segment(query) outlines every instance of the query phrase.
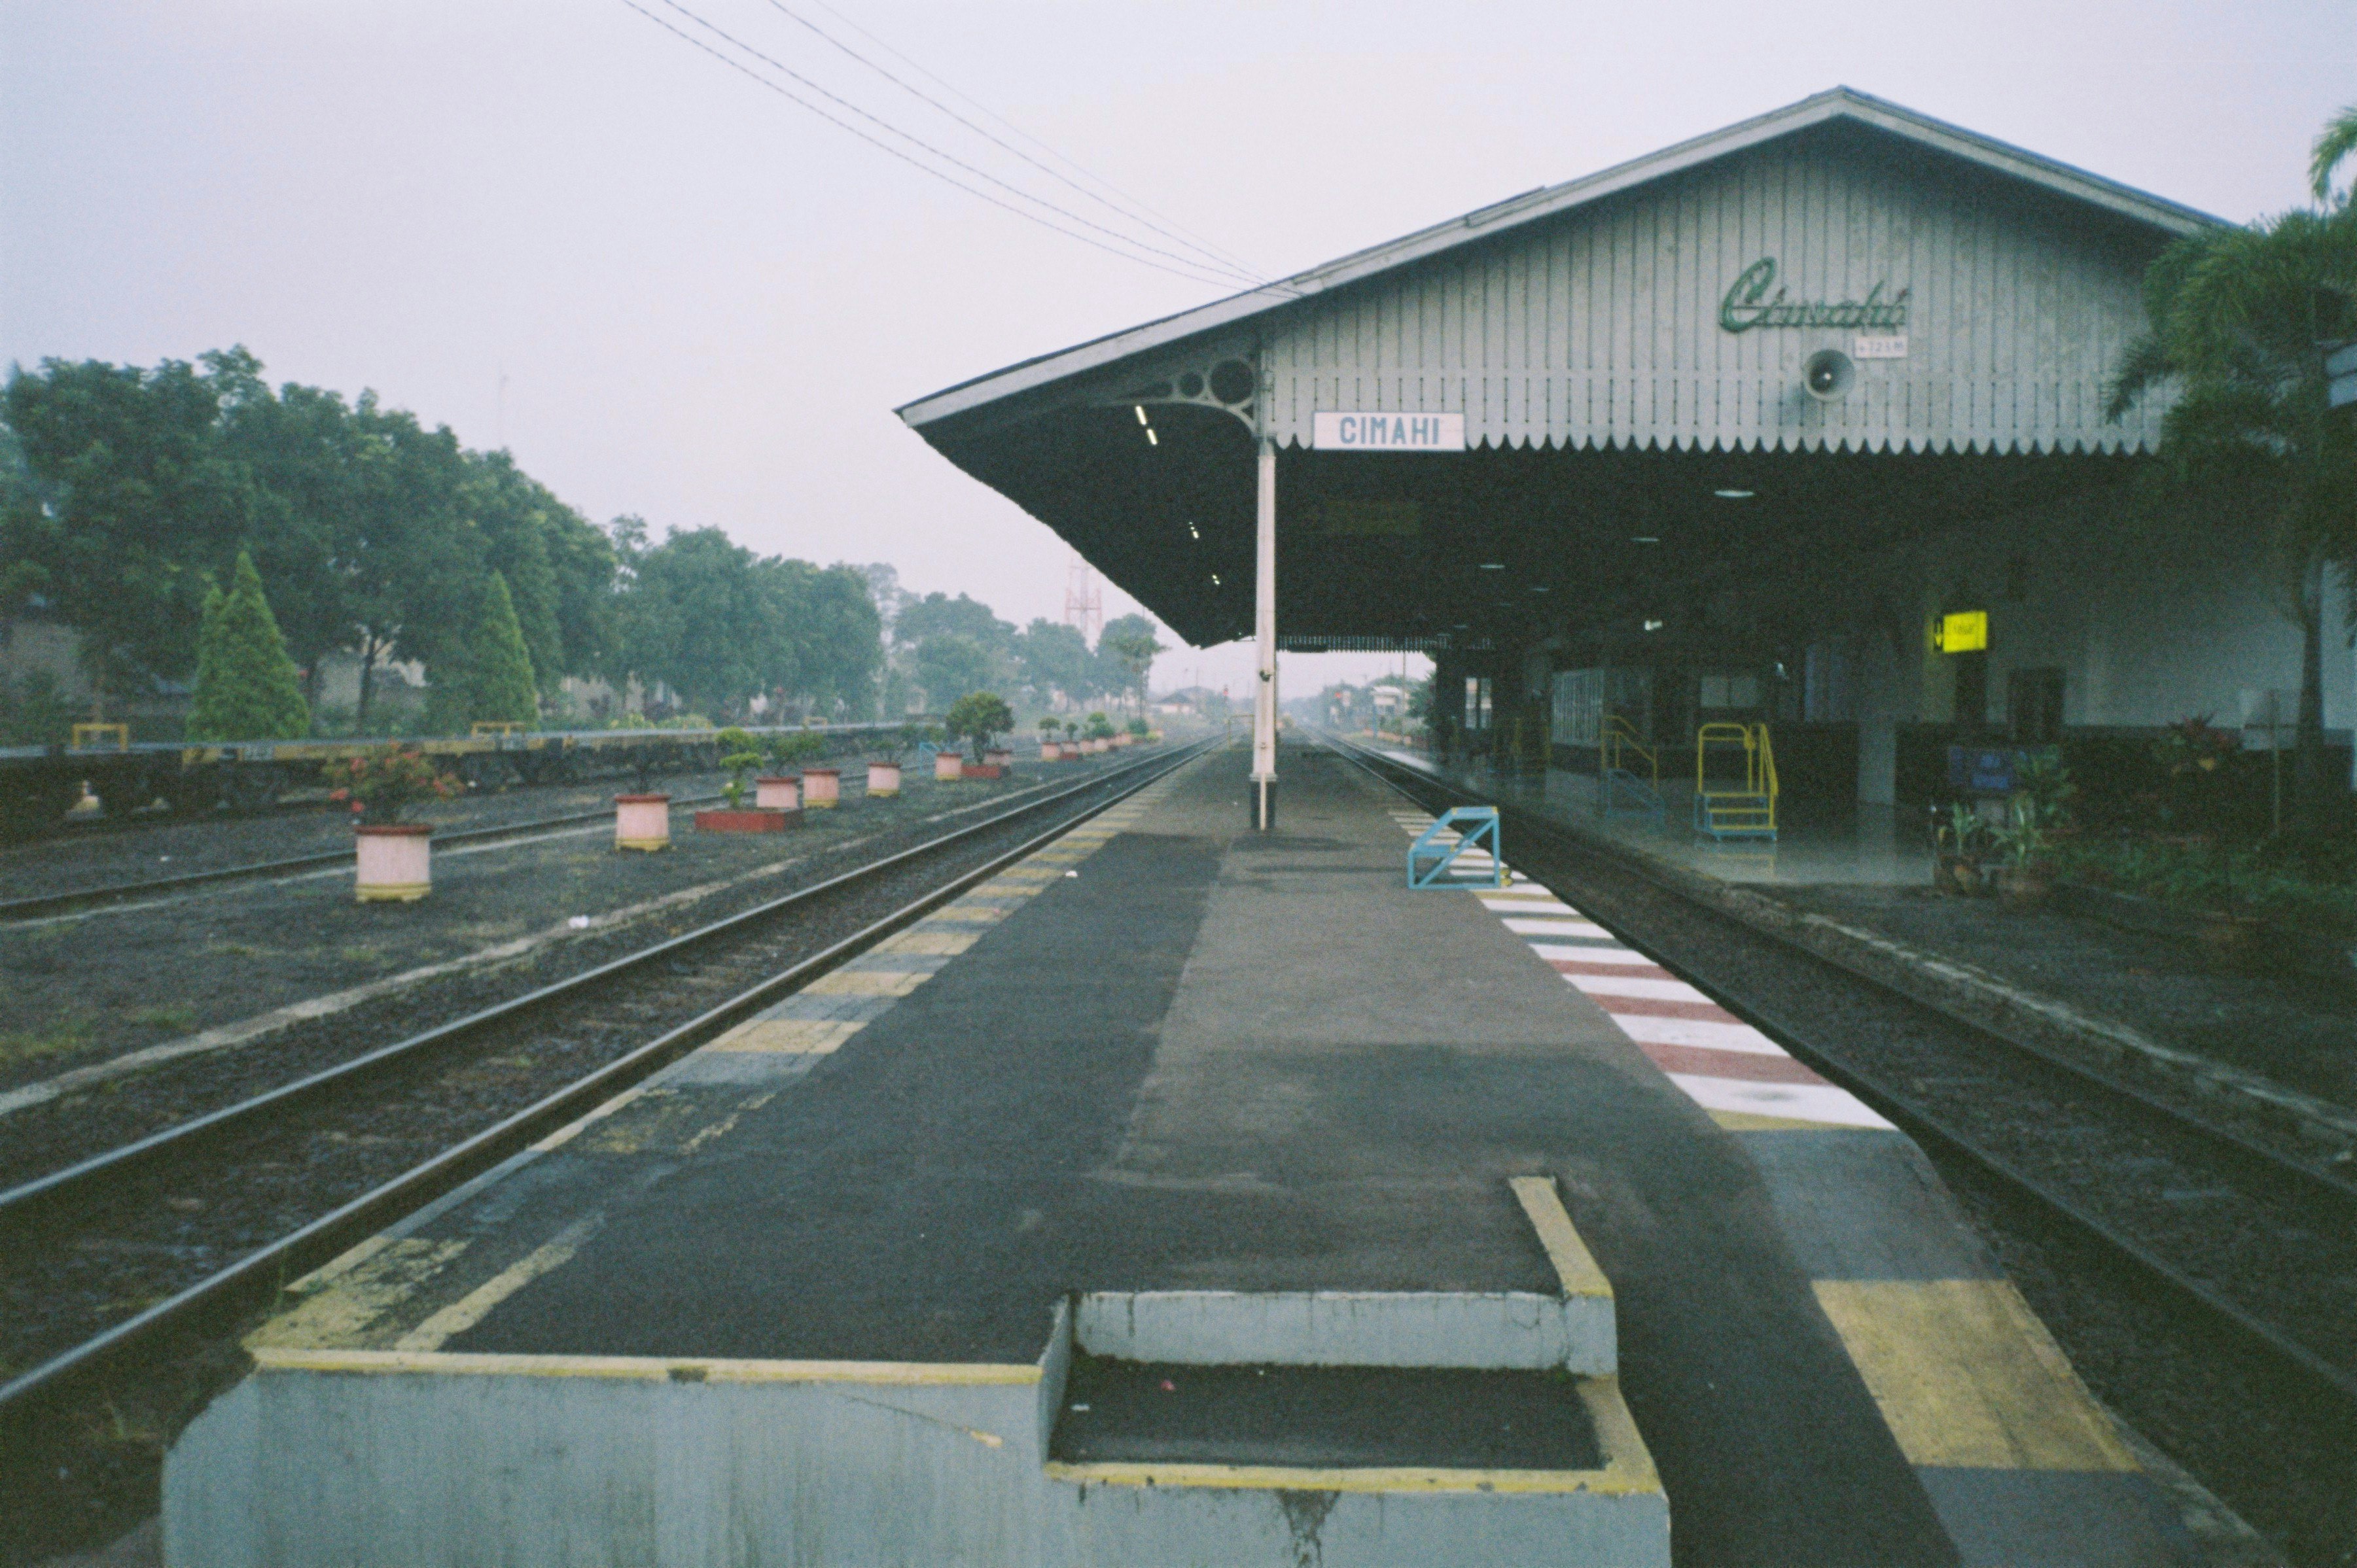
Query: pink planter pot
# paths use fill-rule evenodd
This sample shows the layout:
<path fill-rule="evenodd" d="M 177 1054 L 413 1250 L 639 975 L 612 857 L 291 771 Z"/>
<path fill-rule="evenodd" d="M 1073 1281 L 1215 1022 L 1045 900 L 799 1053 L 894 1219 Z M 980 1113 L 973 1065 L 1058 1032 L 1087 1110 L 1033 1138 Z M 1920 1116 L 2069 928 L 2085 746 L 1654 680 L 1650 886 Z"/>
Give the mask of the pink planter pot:
<path fill-rule="evenodd" d="M 962 778 L 964 763 L 963 756 L 954 752 L 943 751 L 936 754 L 934 760 L 935 769 L 934 779 L 938 781 L 952 781 Z"/>
<path fill-rule="evenodd" d="M 871 762 L 867 765 L 866 793 L 870 798 L 895 798 L 901 792 L 901 765 L 897 762 Z"/>
<path fill-rule="evenodd" d="M 756 804 L 759 809 L 799 811 L 802 805 L 800 776 L 783 776 L 757 778 L 756 782 Z"/>
<path fill-rule="evenodd" d="M 1003 768 L 1011 768 L 1014 760 L 1011 749 L 995 748 L 985 751 L 982 761 L 986 765 Z"/>
<path fill-rule="evenodd" d="M 756 809 L 698 811 L 694 813 L 694 827 L 700 832 L 760 833 L 782 832 L 800 825 L 802 813 L 798 811 Z"/>
<path fill-rule="evenodd" d="M 1061 755 L 1061 747 L 1060 743 L 1043 740 L 1040 744 L 1040 760 L 1045 761 L 1054 761 L 1060 759 Z"/>
<path fill-rule="evenodd" d="M 808 809 L 834 809 L 840 801 L 839 769 L 826 768 L 806 768 L 802 774 L 803 804 Z"/>
<path fill-rule="evenodd" d="M 666 793 L 617 795 L 616 800 L 616 848 L 651 852 L 668 848 L 671 843 L 669 804 L 671 797 Z"/>
<path fill-rule="evenodd" d="M 426 825 L 388 824 L 356 827 L 356 897 L 361 902 L 389 901 L 414 902 L 425 897 L 431 886 L 431 827 Z"/>

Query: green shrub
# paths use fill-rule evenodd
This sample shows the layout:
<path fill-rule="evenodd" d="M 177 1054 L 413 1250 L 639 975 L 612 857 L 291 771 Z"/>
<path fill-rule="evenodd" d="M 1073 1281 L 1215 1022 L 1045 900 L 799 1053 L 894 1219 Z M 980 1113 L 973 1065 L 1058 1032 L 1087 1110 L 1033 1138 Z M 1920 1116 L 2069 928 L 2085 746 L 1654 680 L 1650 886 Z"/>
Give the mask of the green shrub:
<path fill-rule="evenodd" d="M 448 733 L 459 733 L 474 723 L 534 723 L 538 716 L 538 696 L 533 665 L 505 577 L 494 570 L 485 584 L 476 621 L 458 650 L 435 670 L 432 708 L 437 725 Z"/>
<path fill-rule="evenodd" d="M 740 727 L 730 726 L 721 730 L 716 737 L 720 767 L 727 771 L 729 776 L 722 789 L 732 811 L 741 807 L 750 771 L 761 764 L 763 755 L 755 737 Z"/>
<path fill-rule="evenodd" d="M 208 594 L 200 632 L 194 703 L 184 732 L 190 740 L 231 741 L 297 738 L 309 733 L 310 714 L 295 669 L 249 553 L 240 551 L 227 595 L 215 588 Z"/>

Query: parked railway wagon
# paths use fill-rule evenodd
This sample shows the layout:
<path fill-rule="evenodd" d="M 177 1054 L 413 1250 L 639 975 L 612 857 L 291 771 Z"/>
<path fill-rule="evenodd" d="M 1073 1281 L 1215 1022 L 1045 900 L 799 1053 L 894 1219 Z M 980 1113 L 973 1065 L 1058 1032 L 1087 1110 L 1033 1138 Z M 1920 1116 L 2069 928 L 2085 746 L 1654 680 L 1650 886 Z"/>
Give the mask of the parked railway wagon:
<path fill-rule="evenodd" d="M 0 838 L 39 836 L 62 825 L 88 792 L 106 817 L 121 818 L 160 802 L 177 815 L 258 811 L 318 782 L 321 764 L 413 745 L 472 789 L 497 789 L 515 784 L 562 783 L 603 776 L 650 778 L 718 765 L 717 728 L 562 731 L 525 731 L 514 726 L 479 725 L 472 735 L 436 737 L 324 739 L 208 744 L 131 743 L 123 725 L 77 725 L 73 742 L 59 746 L 0 747 Z M 742 726 L 757 737 L 804 732 L 840 737 L 849 747 L 904 726 L 891 723 L 799 726 Z"/>

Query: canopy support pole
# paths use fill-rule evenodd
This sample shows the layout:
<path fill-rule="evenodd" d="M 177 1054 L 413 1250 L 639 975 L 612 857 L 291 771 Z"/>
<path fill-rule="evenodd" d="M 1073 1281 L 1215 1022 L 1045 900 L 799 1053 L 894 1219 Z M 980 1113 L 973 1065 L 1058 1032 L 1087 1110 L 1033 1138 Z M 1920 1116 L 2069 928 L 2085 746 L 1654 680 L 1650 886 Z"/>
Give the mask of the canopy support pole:
<path fill-rule="evenodd" d="M 1254 830 L 1265 832 L 1273 831 L 1275 822 L 1277 707 L 1276 662 L 1276 449 L 1274 440 L 1264 436 L 1259 445 L 1257 482 L 1255 600 L 1256 671 L 1252 768 Z"/>

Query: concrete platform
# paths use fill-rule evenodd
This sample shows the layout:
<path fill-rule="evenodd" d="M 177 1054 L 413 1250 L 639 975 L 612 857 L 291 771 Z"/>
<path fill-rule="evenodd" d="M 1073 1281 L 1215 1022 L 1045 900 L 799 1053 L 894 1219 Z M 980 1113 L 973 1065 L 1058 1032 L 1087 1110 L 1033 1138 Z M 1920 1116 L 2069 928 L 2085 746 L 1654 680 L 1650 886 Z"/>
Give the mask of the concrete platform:
<path fill-rule="evenodd" d="M 1663 780 L 1665 811 L 1660 820 L 1624 811 L 1603 813 L 1598 778 L 1551 767 L 1542 777 L 1501 775 L 1483 761 L 1441 763 L 1427 754 L 1384 746 L 1382 754 L 1480 791 L 1483 796 L 1559 820 L 1630 849 L 1730 882 L 1797 886 L 1825 884 L 1922 886 L 1931 884 L 1932 860 L 1925 809 L 1838 802 L 1815 806 L 1786 797 L 1780 809 L 1779 836 L 1775 841 L 1713 840 L 1695 832 L 1691 778 Z"/>
<path fill-rule="evenodd" d="M 1408 892 L 1400 866 L 1415 812 L 1336 757 L 1287 749 L 1284 832 L 1246 836 L 1242 753 L 1196 765 L 292 1289 L 286 1310 L 251 1340 L 257 1372 L 187 1429 L 167 1464 L 165 1542 L 172 1563 L 2166 1563 L 2190 1548 L 2118 1438 L 1903 1136 L 1534 886 Z M 1331 1464 L 1199 1463 L 1103 1431 L 1057 1456 L 1073 1353 L 1137 1364 L 1556 1370 L 1581 1400 L 1603 1463 L 1577 1469 L 1467 1467 L 1463 1443 L 1402 1451 L 1337 1440 Z"/>

